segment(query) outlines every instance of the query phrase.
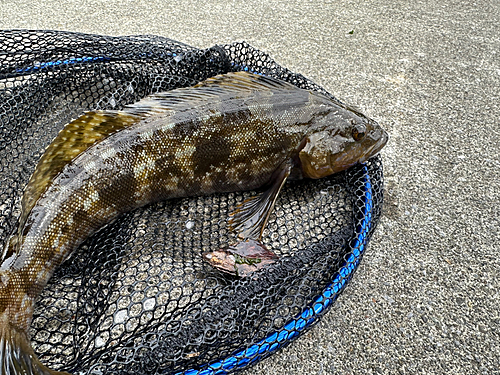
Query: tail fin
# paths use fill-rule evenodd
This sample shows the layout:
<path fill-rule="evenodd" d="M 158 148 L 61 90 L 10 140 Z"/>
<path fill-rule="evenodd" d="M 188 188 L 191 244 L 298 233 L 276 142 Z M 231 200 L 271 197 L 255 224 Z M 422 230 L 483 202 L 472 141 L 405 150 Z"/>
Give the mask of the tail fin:
<path fill-rule="evenodd" d="M 65 372 L 59 372 L 51 370 L 46 367 L 39 361 L 32 348 L 26 333 L 20 331 L 9 324 L 4 325 L 0 322 L 0 375 L 71 375 Z"/>

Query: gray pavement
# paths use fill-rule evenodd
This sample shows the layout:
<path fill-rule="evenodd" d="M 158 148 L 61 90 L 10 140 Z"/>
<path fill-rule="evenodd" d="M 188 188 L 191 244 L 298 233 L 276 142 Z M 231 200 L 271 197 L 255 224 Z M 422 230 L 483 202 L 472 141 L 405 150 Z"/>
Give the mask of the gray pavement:
<path fill-rule="evenodd" d="M 475 2 L 446 0 L 413 2 L 372 0 L 364 2 L 347 0 L 329 1 L 192 1 L 67 1 L 0 1 L 0 28 L 56 29 L 112 35 L 153 34 L 165 36 L 198 47 L 243 40 L 267 52 L 281 64 L 312 79 L 341 99 L 360 108 L 383 125 L 393 137 L 383 152 L 386 183 L 386 202 L 384 215 L 361 265 L 349 287 L 321 323 L 289 347 L 243 374 L 500 374 L 500 261 L 498 256 L 500 237 L 500 4 L 497 0 Z"/>

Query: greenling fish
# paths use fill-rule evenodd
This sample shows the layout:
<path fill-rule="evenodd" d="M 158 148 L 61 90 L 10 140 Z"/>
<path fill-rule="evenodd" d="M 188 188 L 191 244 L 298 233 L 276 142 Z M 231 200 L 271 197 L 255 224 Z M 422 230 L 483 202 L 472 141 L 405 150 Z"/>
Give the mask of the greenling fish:
<path fill-rule="evenodd" d="M 320 178 L 345 169 L 378 153 L 388 139 L 386 132 L 375 122 L 346 106 L 340 105 L 320 94 L 301 89 L 282 81 L 246 73 L 230 73 L 209 79 L 195 86 L 152 95 L 119 111 L 89 111 L 66 126 L 46 150 L 26 188 L 22 201 L 22 210 L 17 231 L 11 236 L 0 259 L 0 374 L 64 374 L 49 369 L 42 365 L 32 350 L 28 335 L 35 301 L 57 267 L 72 254 L 87 237 L 125 212 L 153 202 L 173 198 L 266 188 L 260 196 L 248 200 L 236 208 L 229 225 L 243 239 L 259 239 L 280 189 L 288 178 Z"/>

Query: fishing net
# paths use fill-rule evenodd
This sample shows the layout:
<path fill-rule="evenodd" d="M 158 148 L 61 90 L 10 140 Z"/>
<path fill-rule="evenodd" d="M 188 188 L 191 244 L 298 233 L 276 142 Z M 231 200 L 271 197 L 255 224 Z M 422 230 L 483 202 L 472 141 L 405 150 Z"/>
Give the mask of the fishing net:
<path fill-rule="evenodd" d="M 382 201 L 382 170 L 380 158 L 376 157 L 343 173 L 319 180 L 288 182 L 280 196 L 263 236 L 263 243 L 281 257 L 278 262 L 246 278 L 238 279 L 221 273 L 202 260 L 201 252 L 216 250 L 228 244 L 235 236 L 228 228 L 228 213 L 253 192 L 222 194 L 161 202 L 126 214 L 88 239 L 71 259 L 59 268 L 38 300 L 30 333 L 33 347 L 43 363 L 53 369 L 79 374 L 220 374 L 240 369 L 271 354 L 297 337 L 314 323 L 338 297 L 356 268 L 379 218 Z M 65 124 L 90 109 L 119 109 L 150 94 L 193 84 L 216 74 L 244 70 L 279 78 L 299 87 L 328 93 L 309 80 L 280 66 L 266 54 L 242 42 L 199 49 L 158 36 L 109 37 L 53 31 L 2 31 L 0 35 L 0 196 L 0 243 L 2 247 L 16 224 L 23 190 L 45 148 Z"/>

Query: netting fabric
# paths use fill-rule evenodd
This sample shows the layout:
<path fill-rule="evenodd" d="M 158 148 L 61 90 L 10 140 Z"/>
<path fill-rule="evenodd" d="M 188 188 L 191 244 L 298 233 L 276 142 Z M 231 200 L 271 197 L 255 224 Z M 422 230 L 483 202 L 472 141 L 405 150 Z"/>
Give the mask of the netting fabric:
<path fill-rule="evenodd" d="M 280 256 L 279 262 L 242 280 L 222 274 L 202 260 L 201 252 L 219 249 L 235 236 L 227 227 L 228 213 L 253 192 L 223 194 L 167 201 L 151 205 L 126 214 L 88 239 L 71 259 L 58 269 L 38 301 L 30 333 L 33 347 L 43 363 L 53 369 L 79 374 L 219 374 L 241 369 L 271 354 L 297 337 L 314 323 L 338 297 L 356 268 L 379 218 L 382 202 L 382 170 L 380 158 L 375 158 L 329 178 L 289 182 L 280 195 L 263 236 L 263 242 Z M 280 66 L 266 54 L 244 43 L 219 45 L 203 50 L 157 36 L 109 37 L 52 31 L 15 31 L 0 31 L 0 111 L 0 243 L 2 247 L 17 221 L 23 190 L 45 148 L 66 123 L 90 109 L 119 109 L 150 94 L 191 85 L 217 74 L 245 70 L 285 80 L 299 87 L 328 93 L 309 80 Z"/>

